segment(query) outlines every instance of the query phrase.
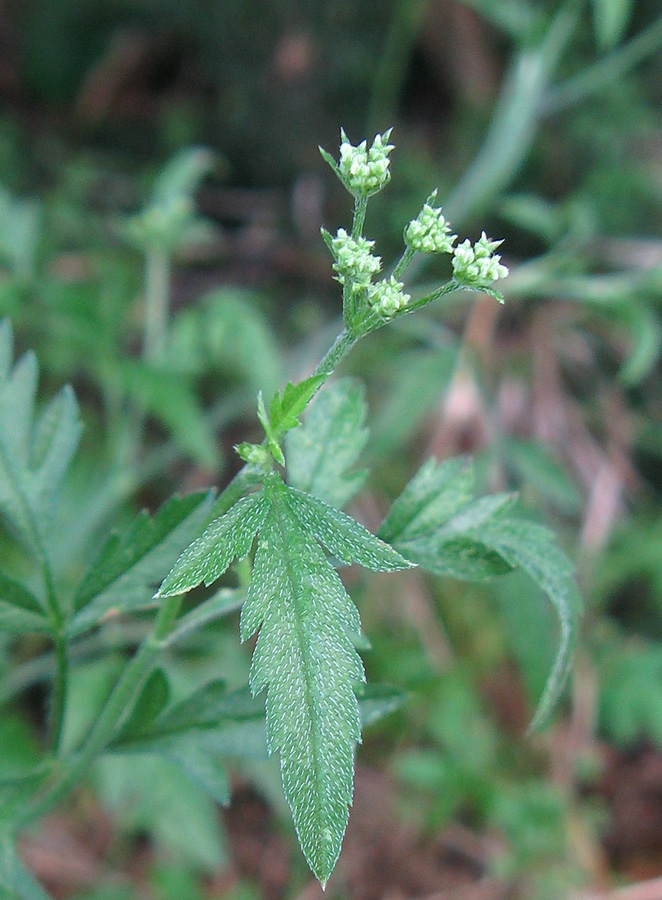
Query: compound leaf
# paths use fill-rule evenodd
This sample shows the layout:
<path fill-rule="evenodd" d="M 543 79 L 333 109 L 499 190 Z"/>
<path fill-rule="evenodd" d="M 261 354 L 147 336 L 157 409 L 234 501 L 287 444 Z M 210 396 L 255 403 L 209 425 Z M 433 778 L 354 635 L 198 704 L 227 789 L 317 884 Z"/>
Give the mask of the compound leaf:
<path fill-rule="evenodd" d="M 473 475 L 471 470 L 455 459 L 439 464 L 432 459 L 422 467 L 395 502 L 379 532 L 409 559 L 435 574 L 470 580 L 482 580 L 521 569 L 542 589 L 555 609 L 560 625 L 561 636 L 556 658 L 530 727 L 536 728 L 544 722 L 558 699 L 568 673 L 577 633 L 581 602 L 574 580 L 572 564 L 558 546 L 552 533 L 539 524 L 508 517 L 507 513 L 514 500 L 513 495 L 500 494 L 473 500 Z"/>
<path fill-rule="evenodd" d="M 365 471 L 349 472 L 367 443 L 368 432 L 365 426 L 366 408 L 363 386 L 354 379 L 348 378 L 335 383 L 320 393 L 306 414 L 303 425 L 287 434 L 287 470 L 289 483 L 294 487 L 316 497 L 337 508 L 342 508 L 361 487 L 365 479 Z"/>
<path fill-rule="evenodd" d="M 213 521 L 198 539 L 191 544 L 179 558 L 166 577 L 157 593 L 157 597 L 165 597 L 184 593 L 201 584 L 210 585 L 224 573 L 235 558 L 244 558 L 250 550 L 256 533 L 264 520 L 268 508 L 262 492 L 243 497 L 226 513 Z"/>
<path fill-rule="evenodd" d="M 259 535 L 252 580 L 241 618 L 241 633 L 243 641 L 259 630 L 250 673 L 250 685 L 254 695 L 267 688 L 267 743 L 269 752 L 279 751 L 284 789 L 304 855 L 317 879 L 324 885 L 332 871 L 341 849 L 353 788 L 353 761 L 355 744 L 360 740 L 359 710 L 354 685 L 364 680 L 363 666 L 349 636 L 360 631 L 359 616 L 333 567 L 287 500 L 291 492 L 277 476 L 270 476 L 264 485 L 269 507 Z"/>

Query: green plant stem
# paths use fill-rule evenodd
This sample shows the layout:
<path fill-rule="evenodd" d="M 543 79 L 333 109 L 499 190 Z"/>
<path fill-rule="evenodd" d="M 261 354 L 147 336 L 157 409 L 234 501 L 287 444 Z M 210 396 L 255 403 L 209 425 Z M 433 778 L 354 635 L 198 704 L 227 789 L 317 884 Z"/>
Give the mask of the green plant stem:
<path fill-rule="evenodd" d="M 68 645 L 65 630 L 65 619 L 57 595 L 50 563 L 45 549 L 38 538 L 38 555 L 45 585 L 47 605 L 51 621 L 56 664 L 53 686 L 51 709 L 51 743 L 53 750 L 56 755 L 60 754 L 66 709 L 69 669 Z M 35 536 L 39 535 L 35 527 Z"/>
<path fill-rule="evenodd" d="M 355 199 L 353 215 L 352 232 L 352 236 L 355 240 L 362 235 L 365 222 L 368 200 L 368 198 L 364 196 L 357 196 Z"/>
<path fill-rule="evenodd" d="M 147 635 L 133 659 L 128 663 L 79 752 L 60 767 L 51 785 L 27 807 L 19 817 L 17 825 L 22 827 L 46 813 L 65 797 L 87 772 L 90 766 L 111 741 L 118 724 L 134 699 L 173 628 L 180 608 L 181 598 L 176 596 L 162 599 L 152 631 Z"/>
<path fill-rule="evenodd" d="M 52 746 L 56 755 L 60 756 L 66 709 L 69 668 L 69 658 L 67 638 L 62 624 L 58 624 L 54 637 L 55 669 L 52 703 Z"/>
<path fill-rule="evenodd" d="M 330 376 L 341 361 L 345 357 L 360 338 L 360 335 L 353 335 L 347 329 L 343 329 L 338 335 L 312 374 L 314 376 L 324 376 L 325 380 Z"/>
<path fill-rule="evenodd" d="M 157 362 L 161 361 L 165 349 L 170 299 L 171 256 L 163 247 L 149 247 L 146 253 L 145 280 L 145 313 L 143 357 L 150 362 Z"/>
<path fill-rule="evenodd" d="M 403 275 L 413 259 L 416 251 L 412 247 L 407 246 L 399 261 L 394 268 L 392 273 L 394 278 L 398 279 Z"/>

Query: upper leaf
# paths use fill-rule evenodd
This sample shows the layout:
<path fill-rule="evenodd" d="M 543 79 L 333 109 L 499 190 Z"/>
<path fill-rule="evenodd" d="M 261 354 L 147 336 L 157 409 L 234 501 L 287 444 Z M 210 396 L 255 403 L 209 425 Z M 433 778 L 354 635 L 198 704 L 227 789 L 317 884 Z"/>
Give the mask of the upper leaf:
<path fill-rule="evenodd" d="M 250 551 L 255 535 L 267 513 L 267 506 L 263 494 L 259 492 L 242 498 L 225 514 L 212 522 L 198 539 L 191 544 L 179 558 L 166 577 L 156 596 L 163 597 L 184 593 L 201 584 L 210 585 L 224 573 L 235 558 L 243 558 Z"/>
<path fill-rule="evenodd" d="M 37 360 L 32 353 L 26 353 L 14 366 L 12 348 L 12 331 L 7 321 L 0 323 L 0 509 L 24 541 L 33 547 L 43 548 L 46 544 L 54 510 L 54 500 L 78 444 L 80 429 L 76 399 L 70 387 L 63 388 L 35 419 L 35 402 L 38 374 Z"/>
<path fill-rule="evenodd" d="M 367 474 L 363 471 L 353 472 L 348 471 L 355 463 L 367 442 L 368 432 L 365 426 L 366 408 L 363 389 L 358 381 L 348 378 L 336 382 L 319 394 L 307 413 L 302 427 L 290 432 L 287 437 L 287 467 L 288 481 L 292 486 L 315 496 L 337 508 L 342 508 L 360 488 Z"/>
<path fill-rule="evenodd" d="M 93 626 L 110 610 L 127 611 L 148 604 L 162 575 L 199 531 L 208 515 L 212 500 L 211 494 L 203 492 L 181 498 L 175 497 L 164 504 L 152 519 L 146 511 L 141 512 L 136 519 L 126 530 L 112 534 L 105 543 L 90 570 L 77 590 L 74 600 L 74 609 L 78 611 L 69 625 L 70 634 L 75 635 Z"/>

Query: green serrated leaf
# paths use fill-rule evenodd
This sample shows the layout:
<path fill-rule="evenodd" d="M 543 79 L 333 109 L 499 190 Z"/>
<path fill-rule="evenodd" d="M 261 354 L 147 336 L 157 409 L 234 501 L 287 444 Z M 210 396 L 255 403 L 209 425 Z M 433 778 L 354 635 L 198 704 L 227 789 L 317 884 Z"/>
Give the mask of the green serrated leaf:
<path fill-rule="evenodd" d="M 317 878 L 324 886 L 334 867 L 340 851 L 352 795 L 354 746 L 360 739 L 360 721 L 354 685 L 364 679 L 362 663 L 347 634 L 360 631 L 360 619 L 337 574 L 287 499 L 292 490 L 286 487 L 275 474 L 264 483 L 269 509 L 258 537 L 258 545 L 248 597 L 242 611 L 241 632 L 243 641 L 259 630 L 249 681 L 255 695 L 267 687 L 267 737 L 269 753 L 279 751 L 284 789 L 304 855 Z"/>
<path fill-rule="evenodd" d="M 299 425 L 299 417 L 303 412 L 313 396 L 324 382 L 326 376 L 312 376 L 296 384 L 288 383 L 282 393 L 278 392 L 274 395 L 270 408 L 270 423 L 273 434 L 277 440 L 281 439 L 286 433 Z"/>
<path fill-rule="evenodd" d="M 380 572 L 394 571 L 412 567 L 413 563 L 403 557 L 387 543 L 375 536 L 348 515 L 330 506 L 319 499 L 292 488 L 287 488 L 284 497 L 294 515 L 299 518 L 302 525 L 335 556 L 347 563 L 355 562 L 373 571 Z"/>
<path fill-rule="evenodd" d="M 405 543 L 434 533 L 473 498 L 474 484 L 473 468 L 464 459 L 451 459 L 441 463 L 430 458 L 421 468 L 393 504 L 378 533 L 382 539 L 391 543 Z"/>
<path fill-rule="evenodd" d="M 65 473 L 77 448 L 80 432 L 77 403 L 71 388 L 64 388 L 35 421 L 35 402 L 38 374 L 37 360 L 32 353 L 27 353 L 12 367 L 12 334 L 10 325 L 5 320 L 0 327 L 0 509 L 24 541 L 42 552 L 47 545 L 54 512 L 54 504 Z"/>
<path fill-rule="evenodd" d="M 198 532 L 207 518 L 213 497 L 208 493 L 197 493 L 182 498 L 175 497 L 165 503 L 152 519 L 144 510 L 129 528 L 113 535 L 106 541 L 93 565 L 77 591 L 74 600 L 74 609 L 78 610 L 69 625 L 69 634 L 73 636 L 93 626 L 110 610 L 125 611 L 135 609 L 151 602 L 155 588 L 163 574 Z"/>
<path fill-rule="evenodd" d="M 470 581 L 480 581 L 487 580 L 512 572 L 512 567 L 500 555 L 472 537 L 453 538 L 435 543 L 403 545 L 403 549 L 419 566 L 436 575 Z"/>
<path fill-rule="evenodd" d="M 559 697 L 568 673 L 577 632 L 581 601 L 573 577 L 573 566 L 557 545 L 551 532 L 538 524 L 505 517 L 515 499 L 513 495 L 502 494 L 471 500 L 472 479 L 455 459 L 438 466 L 432 460 L 425 464 L 395 502 L 378 534 L 389 538 L 405 556 L 433 573 L 471 580 L 482 580 L 520 569 L 535 581 L 548 597 L 557 614 L 561 629 L 561 639 L 556 658 L 530 728 L 538 727 L 544 722 Z"/>
<path fill-rule="evenodd" d="M 365 426 L 366 407 L 363 387 L 358 381 L 348 378 L 335 383 L 320 393 L 306 414 L 303 426 L 288 433 L 286 448 L 288 482 L 294 487 L 312 495 L 337 508 L 342 508 L 361 487 L 366 477 L 366 472 L 349 472 L 365 446 L 369 434 Z"/>
<path fill-rule="evenodd" d="M 165 597 L 184 593 L 201 584 L 210 585 L 224 573 L 235 558 L 244 558 L 250 550 L 256 533 L 264 520 L 268 508 L 262 492 L 243 497 L 224 515 L 214 520 L 197 540 L 184 551 L 164 580 L 156 596 Z"/>

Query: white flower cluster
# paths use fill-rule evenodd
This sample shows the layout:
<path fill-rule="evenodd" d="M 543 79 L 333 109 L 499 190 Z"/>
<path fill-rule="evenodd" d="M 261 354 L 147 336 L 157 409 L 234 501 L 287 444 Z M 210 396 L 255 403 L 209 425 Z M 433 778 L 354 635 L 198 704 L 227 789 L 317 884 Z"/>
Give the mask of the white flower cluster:
<path fill-rule="evenodd" d="M 341 133 L 340 158 L 338 169 L 341 178 L 349 191 L 355 196 L 367 197 L 381 190 L 390 181 L 389 161 L 388 156 L 395 147 L 387 142 L 390 135 L 390 129 L 383 134 L 377 134 L 369 150 L 364 139 L 356 148 L 350 143 L 343 129 Z"/>
<path fill-rule="evenodd" d="M 404 284 L 397 281 L 393 275 L 389 278 L 381 281 L 370 287 L 368 296 L 370 304 L 373 310 L 385 318 L 390 318 L 407 306 L 411 298 L 409 294 L 404 293 Z"/>
<path fill-rule="evenodd" d="M 500 262 L 500 255 L 494 254 L 494 250 L 498 248 L 502 242 L 501 240 L 494 241 L 489 239 L 483 231 L 480 239 L 472 246 L 468 238 L 454 249 L 452 262 L 455 278 L 459 283 L 472 287 L 486 286 L 509 275 L 507 267 Z"/>
<path fill-rule="evenodd" d="M 349 282 L 357 286 L 366 286 L 370 284 L 372 277 L 381 270 L 381 258 L 373 255 L 371 251 L 374 246 L 375 242 L 362 237 L 354 238 L 340 227 L 335 238 L 331 238 L 330 245 L 335 261 L 333 268 L 338 274 L 337 280 L 343 285 Z"/>
<path fill-rule="evenodd" d="M 452 253 L 454 243 L 457 238 L 456 234 L 451 234 L 451 228 L 442 213 L 442 209 L 433 207 L 427 202 L 423 207 L 416 219 L 412 220 L 406 228 L 404 234 L 405 243 L 415 251 L 423 253 Z"/>

